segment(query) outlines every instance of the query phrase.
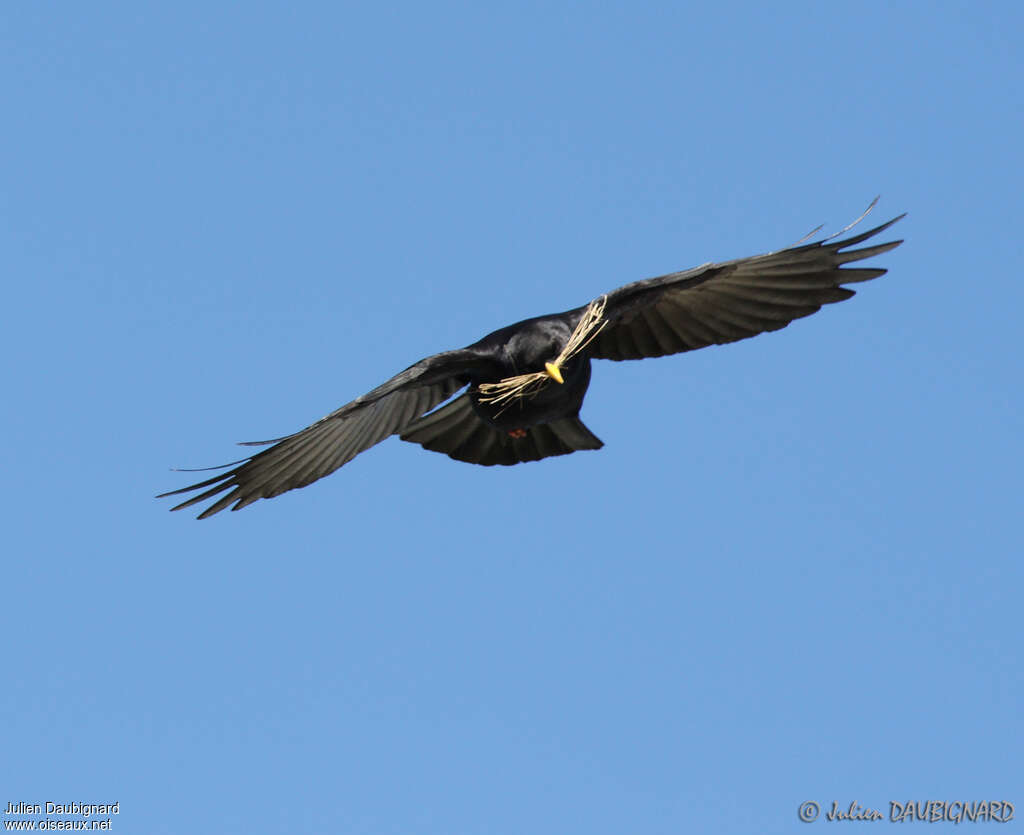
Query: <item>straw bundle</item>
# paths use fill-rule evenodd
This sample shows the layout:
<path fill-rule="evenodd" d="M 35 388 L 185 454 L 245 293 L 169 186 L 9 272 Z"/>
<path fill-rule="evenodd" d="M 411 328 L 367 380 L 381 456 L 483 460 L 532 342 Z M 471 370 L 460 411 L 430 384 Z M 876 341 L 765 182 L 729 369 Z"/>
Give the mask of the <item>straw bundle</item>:
<path fill-rule="evenodd" d="M 483 383 L 478 386 L 481 402 L 490 403 L 507 407 L 518 401 L 535 396 L 542 388 L 552 382 L 552 378 L 544 370 L 505 378 L 495 383 Z M 572 334 L 553 364 L 559 369 L 571 358 L 584 349 L 598 334 L 608 322 L 602 318 L 607 297 L 602 296 L 588 305 Z"/>

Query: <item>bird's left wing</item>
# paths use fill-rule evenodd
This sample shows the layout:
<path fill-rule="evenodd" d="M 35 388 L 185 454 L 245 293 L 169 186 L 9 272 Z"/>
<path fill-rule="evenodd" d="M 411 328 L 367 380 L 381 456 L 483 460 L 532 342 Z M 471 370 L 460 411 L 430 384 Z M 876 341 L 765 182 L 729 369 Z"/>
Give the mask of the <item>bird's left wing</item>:
<path fill-rule="evenodd" d="M 246 445 L 274 444 L 251 457 L 232 463 L 240 466 L 202 482 L 162 494 L 157 498 L 210 488 L 171 509 L 178 510 L 229 491 L 201 513 L 197 518 L 207 518 L 234 503 L 232 510 L 238 510 L 259 499 L 273 497 L 290 490 L 305 486 L 333 472 L 358 454 L 404 428 L 467 384 L 470 372 L 479 367 L 482 360 L 479 354 L 468 350 L 456 350 L 442 353 L 420 361 L 373 390 L 329 414 L 310 426 L 294 434 L 270 441 Z"/>
<path fill-rule="evenodd" d="M 604 313 L 606 324 L 586 349 L 590 357 L 619 360 L 655 357 L 731 342 L 785 327 L 789 322 L 816 312 L 823 305 L 853 297 L 854 291 L 840 285 L 877 278 L 887 271 L 879 268 L 841 269 L 842 265 L 875 256 L 897 247 L 903 241 L 893 241 L 844 252 L 850 247 L 874 237 L 901 219 L 903 215 L 856 236 L 838 240 L 832 239 L 724 263 L 712 264 L 626 285 L 607 294 Z M 585 307 L 571 313 L 578 319 Z"/>

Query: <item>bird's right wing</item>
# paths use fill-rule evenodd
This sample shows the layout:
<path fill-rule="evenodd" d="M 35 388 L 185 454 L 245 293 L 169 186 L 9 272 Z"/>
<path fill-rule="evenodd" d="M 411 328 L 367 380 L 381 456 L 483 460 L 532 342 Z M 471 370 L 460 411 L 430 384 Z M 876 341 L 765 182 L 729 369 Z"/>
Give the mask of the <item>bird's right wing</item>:
<path fill-rule="evenodd" d="M 345 405 L 297 433 L 270 441 L 245 444 L 252 445 L 274 444 L 251 457 L 232 463 L 240 466 L 202 482 L 162 494 L 157 498 L 210 488 L 171 509 L 178 510 L 229 491 L 201 513 L 197 518 L 207 518 L 234 503 L 232 510 L 238 510 L 259 499 L 273 497 L 290 490 L 305 486 L 331 473 L 365 450 L 403 429 L 468 383 L 468 374 L 480 366 L 481 356 L 467 349 L 441 353 L 420 361 L 370 392 Z"/>
<path fill-rule="evenodd" d="M 737 260 L 704 266 L 626 285 L 607 294 L 604 315 L 608 323 L 588 346 L 587 353 L 593 358 L 619 360 L 655 357 L 731 342 L 784 327 L 794 320 L 814 313 L 823 305 L 850 298 L 855 292 L 840 285 L 877 278 L 887 271 L 880 268 L 840 268 L 845 264 L 878 255 L 899 246 L 900 240 L 844 251 L 875 236 L 901 219 L 903 215 L 856 236 L 838 240 L 831 239 Z M 578 319 L 585 307 L 573 312 Z"/>

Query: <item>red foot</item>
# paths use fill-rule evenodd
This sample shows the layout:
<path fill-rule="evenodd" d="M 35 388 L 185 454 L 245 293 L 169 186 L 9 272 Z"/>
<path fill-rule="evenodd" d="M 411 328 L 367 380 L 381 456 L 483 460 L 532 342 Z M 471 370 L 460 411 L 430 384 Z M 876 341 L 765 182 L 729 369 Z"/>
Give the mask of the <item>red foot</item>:
<path fill-rule="evenodd" d="M 515 439 L 519 439 L 523 438 L 527 436 L 527 431 L 524 429 L 515 429 L 507 431 L 508 436 Z"/>

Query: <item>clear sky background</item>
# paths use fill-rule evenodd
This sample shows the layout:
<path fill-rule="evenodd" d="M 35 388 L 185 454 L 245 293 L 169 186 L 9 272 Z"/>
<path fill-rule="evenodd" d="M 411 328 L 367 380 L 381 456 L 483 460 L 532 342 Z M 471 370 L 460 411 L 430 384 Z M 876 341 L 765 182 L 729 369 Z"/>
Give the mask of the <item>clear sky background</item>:
<path fill-rule="evenodd" d="M 567 833 L 794 832 L 804 800 L 888 809 L 889 801 L 1011 800 L 1024 817 L 1021 488 L 1023 19 L 1020 3 L 434 3 L 101 2 L 7 4 L 0 34 L 4 394 L 1 802 L 120 802 L 116 832 Z M 873 222 L 910 212 L 893 231 L 906 245 L 875 260 L 891 272 L 842 304 L 755 340 L 642 363 L 598 363 L 582 416 L 607 447 L 513 468 L 472 467 L 391 438 L 317 485 L 200 523 L 152 495 L 190 482 L 169 467 L 214 465 L 240 456 L 233 442 L 292 433 L 419 359 L 523 318 L 573 307 L 630 280 L 790 245 L 822 221 L 831 233 L 853 219 L 880 193 Z"/>

